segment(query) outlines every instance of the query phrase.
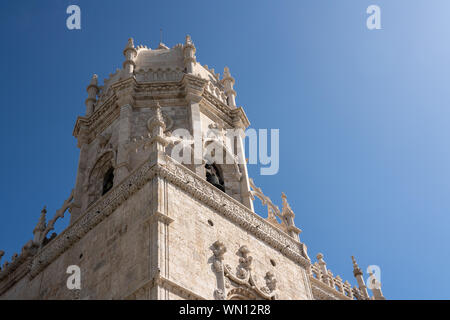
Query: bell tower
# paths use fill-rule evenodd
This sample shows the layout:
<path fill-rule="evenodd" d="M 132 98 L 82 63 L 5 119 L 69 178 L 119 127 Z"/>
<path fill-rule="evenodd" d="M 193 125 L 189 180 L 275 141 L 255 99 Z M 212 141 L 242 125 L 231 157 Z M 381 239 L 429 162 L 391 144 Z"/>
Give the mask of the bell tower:
<path fill-rule="evenodd" d="M 243 144 L 244 131 L 250 125 L 243 109 L 236 104 L 235 81 L 229 69 L 225 68 L 222 76 L 196 60 L 196 47 L 189 35 L 185 41 L 170 48 L 161 42 L 154 50 L 143 45 L 135 46 L 133 39 L 129 39 L 123 51 L 123 65 L 100 84 L 95 74 L 87 85 L 86 114 L 77 118 L 73 134 L 77 140 L 80 151 L 77 175 L 74 188 L 59 210 L 47 222 L 47 207 L 41 211 L 31 240 L 0 269 L 0 299 L 297 299 L 384 299 L 380 284 L 371 276 L 370 288 L 374 294 L 370 297 L 361 271 L 354 260 L 354 273 L 358 283 L 358 288 L 334 275 L 327 268 L 322 254 L 317 255 L 318 262 L 312 263 L 305 244 L 300 240 L 301 231 L 295 224 L 295 214 L 283 192 L 281 196 L 282 210 L 248 177 Z M 81 276 L 79 288 L 67 288 L 67 268 L 76 266 Z M 71 215 L 70 225 L 58 235 L 50 233 L 58 219 L 63 218 L 67 210 Z M 267 218 L 256 214 L 252 203 L 258 197 L 267 208 Z M 0 260 L 5 253 L 0 250 Z"/>
<path fill-rule="evenodd" d="M 235 81 L 226 67 L 222 78 L 206 65 L 202 66 L 196 60 L 196 47 L 188 34 L 184 44 L 179 44 L 170 49 L 161 43 L 156 50 L 142 46 L 135 47 L 133 39 L 129 39 L 123 52 L 124 56 L 123 68 L 110 75 L 104 82 L 104 86 L 99 86 L 97 75 L 93 76 L 87 88 L 86 115 L 78 118 L 73 134 L 78 140 L 80 155 L 72 213 L 72 222 L 113 186 L 118 184 L 149 157 L 151 141 L 157 136 L 164 136 L 163 150 L 169 157 L 174 149 L 182 164 L 246 206 L 253 210 L 249 182 L 242 141 L 244 129 L 250 124 L 242 108 L 235 105 L 236 92 L 232 89 Z M 153 128 L 149 120 L 159 114 L 161 118 L 160 132 L 152 132 Z M 223 153 L 223 161 L 217 158 L 217 153 Z M 226 147 L 231 145 L 233 149 Z"/>

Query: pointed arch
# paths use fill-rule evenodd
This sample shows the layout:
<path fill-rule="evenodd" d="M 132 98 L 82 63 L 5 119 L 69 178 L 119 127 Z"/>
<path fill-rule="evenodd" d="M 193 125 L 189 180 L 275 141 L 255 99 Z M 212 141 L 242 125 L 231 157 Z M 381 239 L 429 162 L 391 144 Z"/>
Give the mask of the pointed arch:
<path fill-rule="evenodd" d="M 88 205 L 89 205 L 101 197 L 113 187 L 113 182 L 115 166 L 115 154 L 112 150 L 108 150 L 101 154 L 98 158 L 89 174 L 88 179 Z"/>

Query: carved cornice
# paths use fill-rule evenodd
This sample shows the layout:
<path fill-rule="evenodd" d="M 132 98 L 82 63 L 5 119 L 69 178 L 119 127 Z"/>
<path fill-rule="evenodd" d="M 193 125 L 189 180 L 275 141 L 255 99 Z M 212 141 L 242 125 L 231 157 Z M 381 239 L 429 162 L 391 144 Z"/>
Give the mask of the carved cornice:
<path fill-rule="evenodd" d="M 78 139 L 82 127 L 86 128 L 85 134 L 86 138 L 84 142 L 89 143 L 95 139 L 98 134 L 102 132 L 115 120 L 119 117 L 121 101 L 132 101 L 136 104 L 141 104 L 147 100 L 160 100 L 164 101 L 163 106 L 168 105 L 178 105 L 183 102 L 194 100 L 200 101 L 205 100 L 209 108 L 216 111 L 220 117 L 225 117 L 231 126 L 233 123 L 233 111 L 225 104 L 204 89 L 208 81 L 190 74 L 185 74 L 180 81 L 154 82 L 137 82 L 134 77 L 124 79 L 110 85 L 111 95 L 99 105 L 97 105 L 94 112 L 89 116 L 78 116 L 73 132 L 73 135 Z M 244 118 L 240 113 L 239 117 L 245 122 Z"/>
<path fill-rule="evenodd" d="M 216 188 L 193 172 L 166 155 L 166 165 L 159 167 L 158 174 L 187 192 L 195 198 L 208 205 L 258 238 L 282 253 L 289 258 L 306 268 L 310 267 L 310 261 L 304 249 L 304 245 L 287 234 L 269 223 L 263 218 L 256 214 L 239 202 Z"/>
<path fill-rule="evenodd" d="M 233 118 L 231 117 L 231 113 L 225 113 L 221 110 L 216 107 L 211 101 L 205 98 L 201 101 L 200 105 L 200 109 L 202 113 L 203 113 L 209 117 L 214 120 L 219 119 L 225 123 L 230 127 L 233 127 Z"/>
<path fill-rule="evenodd" d="M 244 130 L 245 129 L 250 125 L 250 123 L 242 107 L 238 107 L 238 108 L 232 110 L 231 112 L 233 117 L 233 121 L 235 124 L 235 126 L 242 126 Z"/>
<path fill-rule="evenodd" d="M 203 97 L 219 111 L 231 119 L 232 117 L 232 109 L 230 109 L 230 107 L 223 103 L 214 96 L 209 92 L 205 90 L 203 94 Z"/>
<path fill-rule="evenodd" d="M 199 77 L 189 74 L 185 74 L 182 79 L 181 82 L 183 86 L 185 96 L 188 101 L 192 100 L 198 103 L 202 96 L 206 91 L 204 89 L 208 81 Z"/>

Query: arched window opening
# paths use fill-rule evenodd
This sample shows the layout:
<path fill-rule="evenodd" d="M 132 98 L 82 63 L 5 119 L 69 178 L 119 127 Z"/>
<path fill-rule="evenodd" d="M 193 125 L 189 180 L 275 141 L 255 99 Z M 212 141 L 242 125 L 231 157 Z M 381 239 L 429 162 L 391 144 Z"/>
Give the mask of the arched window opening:
<path fill-rule="evenodd" d="M 103 186 L 102 195 L 106 194 L 113 186 L 114 176 L 114 170 L 115 169 L 111 168 L 105 173 L 103 181 Z"/>
<path fill-rule="evenodd" d="M 225 192 L 224 182 L 220 172 L 216 165 L 207 163 L 205 166 L 206 176 L 206 180 L 213 185 L 222 191 Z"/>

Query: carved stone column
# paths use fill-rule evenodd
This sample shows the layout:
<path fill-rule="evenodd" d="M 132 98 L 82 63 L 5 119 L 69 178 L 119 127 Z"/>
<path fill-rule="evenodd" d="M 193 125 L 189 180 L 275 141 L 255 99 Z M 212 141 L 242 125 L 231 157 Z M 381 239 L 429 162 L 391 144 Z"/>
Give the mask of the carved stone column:
<path fill-rule="evenodd" d="M 193 147 L 192 170 L 199 175 L 203 177 L 205 176 L 203 161 L 203 140 L 201 123 L 200 112 L 200 103 L 206 81 L 191 75 L 185 75 L 182 81 L 185 86 L 185 96 L 188 106 L 188 111 L 190 119 L 190 129 L 194 143 Z"/>
<path fill-rule="evenodd" d="M 369 299 L 369 296 L 367 288 L 363 278 L 363 273 L 361 269 L 358 265 L 354 257 L 355 256 L 352 256 L 353 268 L 353 274 L 357 281 L 359 289 L 364 299 Z"/>
<path fill-rule="evenodd" d="M 167 207 L 167 181 L 156 175 L 152 182 L 152 187 L 151 212 L 147 224 L 149 231 L 150 256 L 149 267 L 149 277 L 154 280 L 150 290 L 150 299 L 158 300 L 163 299 L 165 300 L 169 299 L 169 291 L 165 288 L 161 286 L 160 277 L 163 277 L 169 280 L 169 226 L 173 219 L 168 216 Z"/>
<path fill-rule="evenodd" d="M 85 103 L 86 105 L 86 116 L 90 116 L 94 111 L 94 105 L 96 101 L 96 97 L 99 91 L 98 82 L 98 77 L 95 73 L 92 78 L 90 83 L 87 88 L 88 96 Z"/>
<path fill-rule="evenodd" d="M 239 164 L 238 164 L 241 171 L 242 175 L 240 182 L 241 197 L 243 204 L 251 210 L 254 211 L 254 207 L 252 198 L 250 185 L 245 155 L 245 151 L 243 139 L 245 138 L 245 132 L 246 126 L 239 117 L 237 112 L 234 112 L 233 117 L 233 123 L 234 127 L 241 131 L 239 137 L 237 137 L 237 157 Z"/>
<path fill-rule="evenodd" d="M 147 222 L 149 233 L 150 260 L 149 263 L 149 276 L 152 281 L 152 285 L 150 291 L 150 299 L 169 299 L 169 291 L 161 285 L 161 277 L 169 280 L 169 224 L 174 221 L 168 214 L 168 202 L 167 181 L 158 175 L 156 175 L 151 182 L 150 216 Z M 149 161 L 157 167 L 164 166 L 166 157 L 165 152 L 165 148 L 168 142 L 164 133 L 165 125 L 159 101 L 154 108 L 155 112 L 154 116 L 150 120 L 148 125 L 151 135 L 151 144 Z"/>

